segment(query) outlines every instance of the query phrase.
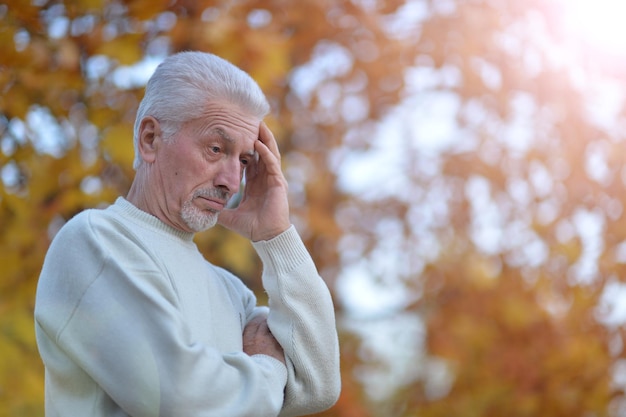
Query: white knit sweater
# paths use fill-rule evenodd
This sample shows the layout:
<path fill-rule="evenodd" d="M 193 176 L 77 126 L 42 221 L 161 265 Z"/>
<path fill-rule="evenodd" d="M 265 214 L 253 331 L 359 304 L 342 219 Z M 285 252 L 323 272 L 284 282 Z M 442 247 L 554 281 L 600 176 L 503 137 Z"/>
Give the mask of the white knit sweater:
<path fill-rule="evenodd" d="M 309 414 L 328 408 L 336 401 L 340 388 L 338 343 L 331 297 L 294 227 L 269 241 L 252 243 L 263 263 L 263 285 L 269 296 L 268 326 L 285 351 L 287 368 L 279 360 L 263 355 L 247 356 L 242 350 L 242 332 L 247 322 L 257 314 L 267 314 L 267 307 L 257 307 L 255 296 L 236 276 L 205 261 L 192 239 L 193 235 L 172 228 L 120 198 L 106 210 L 88 210 L 71 219 L 55 237 L 48 252 L 38 284 L 35 312 L 37 343 L 45 366 L 46 416 L 153 416 L 184 417 L 290 416 Z"/>

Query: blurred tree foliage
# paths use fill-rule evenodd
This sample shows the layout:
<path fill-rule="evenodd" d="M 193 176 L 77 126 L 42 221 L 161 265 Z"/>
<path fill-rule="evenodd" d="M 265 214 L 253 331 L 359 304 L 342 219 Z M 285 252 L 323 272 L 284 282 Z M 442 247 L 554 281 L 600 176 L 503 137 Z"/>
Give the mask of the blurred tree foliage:
<path fill-rule="evenodd" d="M 620 91 L 614 79 L 626 68 L 567 37 L 558 22 L 562 11 L 556 1 L 424 0 L 391 1 L 259 0 L 226 1 L 190 0 L 119 0 L 27 1 L 11 0 L 0 3 L 0 355 L 0 416 L 43 415 L 43 372 L 34 341 L 32 311 L 37 278 L 48 244 L 58 228 L 77 211 L 105 204 L 127 191 L 132 175 L 132 125 L 145 80 L 138 68 L 147 68 L 174 51 L 193 49 L 213 52 L 237 64 L 253 76 L 268 95 L 274 109 L 269 121 L 280 143 L 292 198 L 293 218 L 330 286 L 343 279 L 346 271 L 360 267 L 362 283 L 373 280 L 381 291 L 400 286 L 402 294 L 386 325 L 405 337 L 383 343 L 392 352 L 385 357 L 363 337 L 368 320 L 360 321 L 337 300 L 342 333 L 344 389 L 339 403 L 324 416 L 610 416 L 624 412 L 623 327 L 606 320 L 611 314 L 604 297 L 606 287 L 619 288 L 626 258 L 623 152 L 625 114 L 623 104 L 598 115 L 595 105 L 610 91 Z M 259 265 L 249 243 L 217 228 L 196 237 L 206 257 L 238 273 L 262 296 L 258 281 Z M 428 148 L 442 111 L 450 113 L 449 128 L 437 138 L 450 145 Z M 385 396 L 376 391 L 380 371 L 393 383 Z M 409 316 L 419 326 L 404 329 L 397 318 Z M 360 188 L 346 182 L 347 171 L 362 164 L 353 174 Z M 341 299 L 350 304 L 350 294 L 344 290 Z"/>

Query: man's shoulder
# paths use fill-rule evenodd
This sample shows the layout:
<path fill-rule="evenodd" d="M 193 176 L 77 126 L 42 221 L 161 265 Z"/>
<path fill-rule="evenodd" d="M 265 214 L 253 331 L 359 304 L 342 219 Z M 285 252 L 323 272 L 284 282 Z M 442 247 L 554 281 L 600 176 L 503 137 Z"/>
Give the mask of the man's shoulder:
<path fill-rule="evenodd" d="M 65 239 L 75 237 L 88 235 L 94 233 L 94 228 L 112 226 L 113 224 L 113 218 L 109 212 L 111 208 L 108 207 L 104 208 L 88 208 L 78 213 L 69 219 L 59 230 L 53 240 Z"/>
<path fill-rule="evenodd" d="M 55 235 L 46 254 L 39 280 L 41 288 L 51 288 L 51 286 L 61 286 L 65 288 L 69 285 L 84 288 L 94 279 L 101 267 L 106 257 L 108 244 L 98 237 L 98 234 L 94 232 L 92 227 L 93 217 L 100 217 L 105 210 L 97 209 L 88 209 L 77 214 L 68 220 Z"/>
<path fill-rule="evenodd" d="M 145 239 L 141 236 L 141 228 L 136 227 L 123 210 L 116 208 L 117 203 L 106 206 L 85 209 L 73 216 L 63 225 L 53 237 L 49 251 L 61 249 L 65 250 L 70 247 L 84 251 L 90 250 L 125 251 L 138 246 L 144 246 Z"/>
<path fill-rule="evenodd" d="M 102 208 L 92 208 L 84 210 L 69 219 L 56 234 L 53 239 L 46 255 L 47 263 L 62 264 L 68 264 L 75 268 L 78 263 L 94 265 L 101 265 L 109 260 L 114 259 L 118 262 L 145 262 L 148 257 L 156 258 L 150 248 L 149 240 L 143 238 L 124 214 L 115 209 L 115 205 Z"/>

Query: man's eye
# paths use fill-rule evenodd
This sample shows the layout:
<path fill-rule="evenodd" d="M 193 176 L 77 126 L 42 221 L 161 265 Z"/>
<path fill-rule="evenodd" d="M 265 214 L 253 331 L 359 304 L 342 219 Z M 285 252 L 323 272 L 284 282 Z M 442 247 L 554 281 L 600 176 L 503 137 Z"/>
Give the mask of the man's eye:
<path fill-rule="evenodd" d="M 249 164 L 249 160 L 247 159 L 241 159 L 240 161 L 243 166 L 245 166 Z"/>
<path fill-rule="evenodd" d="M 221 152 L 221 148 L 217 146 L 212 146 L 211 149 L 212 152 L 215 153 L 219 153 Z"/>

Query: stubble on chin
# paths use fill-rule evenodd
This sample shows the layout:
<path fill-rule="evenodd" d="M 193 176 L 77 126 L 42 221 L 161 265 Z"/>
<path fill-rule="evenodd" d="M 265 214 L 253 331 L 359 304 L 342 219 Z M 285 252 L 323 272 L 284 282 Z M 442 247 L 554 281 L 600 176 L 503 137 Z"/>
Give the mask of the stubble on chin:
<path fill-rule="evenodd" d="M 181 212 L 181 217 L 185 224 L 194 232 L 198 233 L 209 229 L 216 225 L 217 223 L 219 213 L 211 211 L 202 210 L 197 207 L 189 200 L 184 203 Z"/>
<path fill-rule="evenodd" d="M 219 212 L 207 210 L 203 210 L 193 204 L 193 200 L 200 197 L 215 197 L 224 200 L 228 199 L 228 194 L 218 189 L 202 189 L 196 191 L 190 200 L 185 201 L 181 209 L 181 217 L 189 229 L 197 233 L 210 229 L 216 225 L 219 217 Z"/>

